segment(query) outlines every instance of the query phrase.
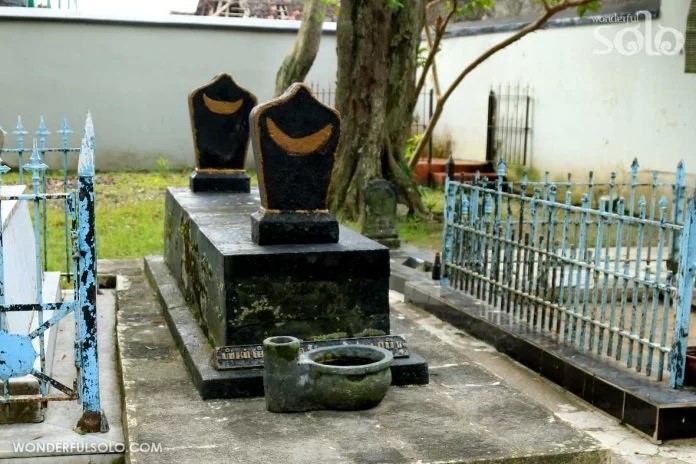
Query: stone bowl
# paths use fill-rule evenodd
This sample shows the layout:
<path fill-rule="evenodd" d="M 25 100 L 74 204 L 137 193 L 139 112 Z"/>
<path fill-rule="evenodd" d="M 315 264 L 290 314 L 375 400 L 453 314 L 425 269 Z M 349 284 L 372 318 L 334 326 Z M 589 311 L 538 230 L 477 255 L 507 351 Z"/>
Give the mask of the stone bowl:
<path fill-rule="evenodd" d="M 317 402 L 327 409 L 344 410 L 362 410 L 374 407 L 382 401 L 391 383 L 391 374 L 390 367 L 393 361 L 393 354 L 388 350 L 372 346 L 362 345 L 340 345 L 311 350 L 301 356 L 300 363 L 307 365 L 314 388 Z"/>

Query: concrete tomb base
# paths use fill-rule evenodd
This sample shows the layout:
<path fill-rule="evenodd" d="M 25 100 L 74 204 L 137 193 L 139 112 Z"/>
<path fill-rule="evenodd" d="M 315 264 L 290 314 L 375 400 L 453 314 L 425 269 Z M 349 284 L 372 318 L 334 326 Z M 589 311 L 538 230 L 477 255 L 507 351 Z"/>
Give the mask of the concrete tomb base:
<path fill-rule="evenodd" d="M 206 338 L 202 329 L 196 321 L 176 281 L 162 257 L 158 256 L 151 256 L 145 258 L 145 271 L 161 303 L 165 319 L 196 388 L 203 399 L 208 399 L 263 396 L 264 392 L 263 387 L 263 368 L 259 367 L 242 368 L 226 370 L 218 370 L 214 368 L 214 349 Z M 413 385 L 424 385 L 429 383 L 428 363 L 420 356 L 411 350 L 408 357 L 395 357 L 391 367 L 391 384 L 396 386 Z"/>

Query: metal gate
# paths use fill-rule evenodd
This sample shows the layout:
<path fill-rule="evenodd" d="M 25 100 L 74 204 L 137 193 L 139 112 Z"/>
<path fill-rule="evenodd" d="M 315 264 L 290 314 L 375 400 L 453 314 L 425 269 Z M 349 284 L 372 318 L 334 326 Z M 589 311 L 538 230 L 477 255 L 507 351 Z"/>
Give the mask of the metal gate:
<path fill-rule="evenodd" d="M 69 148 L 70 129 L 65 121 L 58 132 L 62 138 L 62 148 L 46 148 L 48 131 L 42 117 L 31 150 L 24 148 L 24 137 L 27 133 L 20 117 L 14 132 L 17 148 L 0 150 L 1 155 L 13 154 L 17 156 L 18 184 L 24 184 L 26 177 L 30 182 L 30 193 L 9 194 L 5 191 L 0 192 L 0 209 L 10 202 L 26 202 L 31 212 L 34 248 L 34 269 L 36 281 L 34 302 L 6 304 L 5 272 L 12 269 L 13 263 L 4 263 L 5 248 L 3 227 L 0 227 L 0 378 L 3 390 L 0 403 L 38 402 L 45 408 L 48 401 L 65 400 L 76 400 L 82 403 L 83 413 L 76 426 L 83 432 L 105 432 L 109 427 L 100 405 L 97 347 L 97 329 L 96 298 L 97 292 L 94 200 L 94 133 L 91 117 L 88 113 L 80 148 Z M 46 303 L 42 286 L 44 271 L 48 264 L 47 236 L 51 230 L 46 226 L 50 202 L 55 202 L 63 215 L 65 242 L 66 266 L 62 276 L 72 284 L 72 298 L 58 303 Z M 75 325 L 74 356 L 76 376 L 72 386 L 65 385 L 48 374 L 45 332 L 70 315 L 74 315 Z M 28 334 L 8 332 L 7 317 L 12 312 L 34 312 L 38 322 Z M 47 154 L 62 154 L 63 187 L 54 192 L 48 188 L 46 158 Z M 12 395 L 9 390 L 9 379 L 32 374 L 39 381 L 39 394 Z M 69 179 L 70 156 L 78 153 L 77 179 Z M 12 170 L 0 158 L 0 185 Z M 29 163 L 24 164 L 24 155 L 30 151 Z"/>
<path fill-rule="evenodd" d="M 505 86 L 499 85 L 496 90 L 490 89 L 488 100 L 486 161 L 493 163 L 500 159 L 504 159 L 508 165 L 529 166 L 531 159 L 531 132 L 533 101 L 530 86 L 523 86 L 519 83 L 513 86 L 509 83 Z"/>

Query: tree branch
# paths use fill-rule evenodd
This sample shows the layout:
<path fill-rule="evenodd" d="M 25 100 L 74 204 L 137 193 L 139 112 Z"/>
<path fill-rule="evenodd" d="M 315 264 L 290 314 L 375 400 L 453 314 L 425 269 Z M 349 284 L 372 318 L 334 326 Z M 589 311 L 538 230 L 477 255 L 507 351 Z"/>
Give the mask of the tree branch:
<path fill-rule="evenodd" d="M 409 164 L 411 170 L 415 167 L 422 155 L 427 144 L 432 136 L 434 129 L 440 118 L 446 102 L 454 91 L 460 84 L 462 80 L 482 63 L 501 50 L 518 41 L 530 33 L 539 29 L 553 16 L 559 12 L 566 9 L 580 6 L 591 3 L 596 0 L 566 0 L 556 5 L 549 5 L 547 0 L 542 0 L 545 7 L 545 11 L 538 19 L 524 27 L 516 33 L 487 50 L 477 58 L 462 71 L 439 99 L 437 99 L 433 114 L 423 135 L 415 149 L 414 154 Z"/>
<path fill-rule="evenodd" d="M 435 28 L 435 38 L 430 48 L 428 56 L 423 66 L 423 69 L 415 86 L 414 95 L 419 95 L 423 88 L 429 71 L 434 62 L 435 56 L 438 52 L 440 43 L 448 24 L 456 12 L 458 5 L 458 0 L 453 0 L 451 9 L 448 13 L 444 20 L 438 20 L 438 23 Z M 427 30 L 428 26 L 426 23 L 425 27 Z"/>
<path fill-rule="evenodd" d="M 439 98 L 441 94 L 441 92 L 437 70 L 436 61 L 433 59 L 431 66 L 431 70 L 433 85 L 435 91 L 435 95 Z M 427 24 L 424 29 L 429 48 L 431 50 L 433 46 L 433 41 L 430 30 L 430 28 Z M 415 90 L 414 95 L 419 95 L 423 87 L 420 88 L 416 87 L 416 92 Z"/>

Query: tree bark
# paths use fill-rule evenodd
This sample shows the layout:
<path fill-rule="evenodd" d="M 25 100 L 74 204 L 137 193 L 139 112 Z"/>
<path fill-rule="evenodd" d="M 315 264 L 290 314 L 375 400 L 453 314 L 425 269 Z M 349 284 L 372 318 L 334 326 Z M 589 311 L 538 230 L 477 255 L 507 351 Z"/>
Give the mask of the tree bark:
<path fill-rule="evenodd" d="M 406 165 L 403 155 L 416 99 L 414 93 L 418 46 L 425 13 L 425 0 L 411 0 L 403 8 L 391 9 L 384 0 L 342 0 L 337 27 L 337 53 L 338 61 L 336 106 L 342 117 L 342 134 L 329 192 L 329 204 L 332 211 L 345 219 L 355 219 L 359 216 L 363 201 L 362 193 L 365 185 L 374 178 L 386 178 L 396 185 L 401 197 L 413 211 L 422 216 L 427 215 Z"/>
<path fill-rule="evenodd" d="M 281 64 L 276 77 L 275 95 L 279 96 L 292 84 L 296 82 L 302 82 L 311 68 L 318 52 L 326 9 L 326 6 L 322 0 L 305 0 L 304 2 L 302 22 L 292 49 Z"/>

